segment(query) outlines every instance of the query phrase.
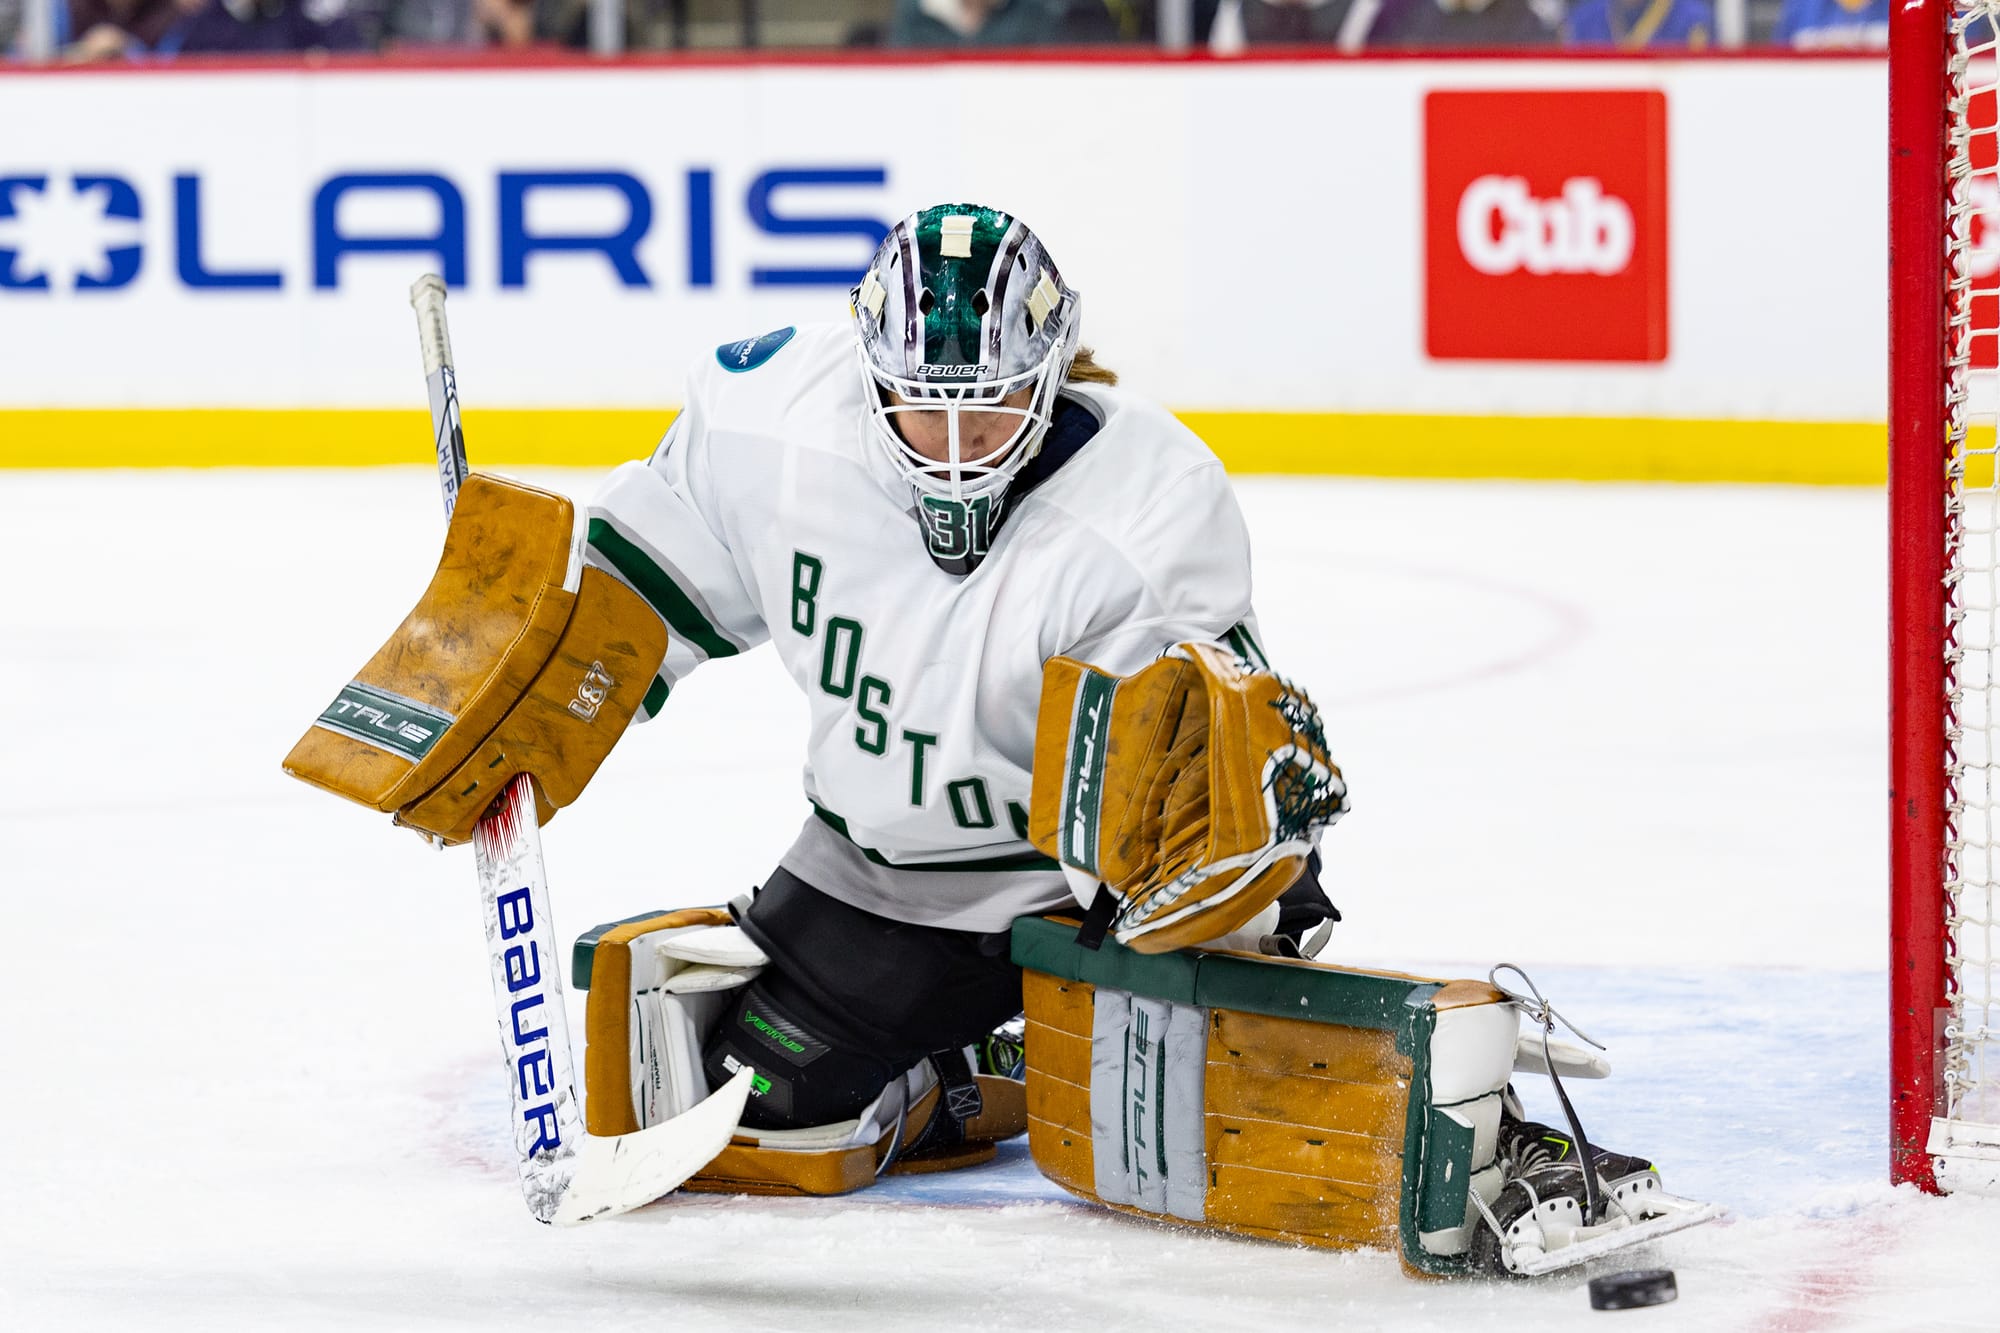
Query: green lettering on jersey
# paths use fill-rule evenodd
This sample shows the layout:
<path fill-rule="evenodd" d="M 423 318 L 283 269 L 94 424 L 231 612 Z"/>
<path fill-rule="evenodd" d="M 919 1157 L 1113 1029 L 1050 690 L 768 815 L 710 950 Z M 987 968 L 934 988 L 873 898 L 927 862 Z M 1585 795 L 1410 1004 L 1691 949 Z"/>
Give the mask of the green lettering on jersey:
<path fill-rule="evenodd" d="M 925 751 L 938 743 L 939 737 L 935 734 L 905 729 L 901 732 L 902 738 L 912 746 L 910 805 L 921 808 L 926 804 L 924 797 L 925 791 L 924 779 Z"/>
<path fill-rule="evenodd" d="M 967 572 L 989 553 L 1005 498 L 980 495 L 961 501 L 926 494 L 920 498 L 918 513 L 931 554 L 939 562 L 963 563 L 968 567 L 952 572 Z"/>
<path fill-rule="evenodd" d="M 991 829 L 995 822 L 986 786 L 982 778 L 973 777 L 948 783 L 946 789 L 954 821 L 961 829 Z"/>
<path fill-rule="evenodd" d="M 867 753 L 879 756 L 886 753 L 889 732 L 887 717 L 881 710 L 892 702 L 891 685 L 877 677 L 869 675 L 861 677 L 856 704 L 856 712 L 867 726 L 855 729 L 856 745 Z M 871 704 L 871 694 L 880 696 L 877 704 Z"/>
<path fill-rule="evenodd" d="M 824 572 L 822 560 L 801 551 L 795 551 L 792 578 L 791 625 L 795 632 L 803 636 L 811 636 L 817 626 L 817 598 Z"/>
<path fill-rule="evenodd" d="M 828 619 L 826 636 L 823 646 L 819 683 L 823 691 L 833 697 L 844 699 L 852 697 L 856 687 L 860 656 L 865 630 L 859 622 L 849 617 L 835 616 Z"/>

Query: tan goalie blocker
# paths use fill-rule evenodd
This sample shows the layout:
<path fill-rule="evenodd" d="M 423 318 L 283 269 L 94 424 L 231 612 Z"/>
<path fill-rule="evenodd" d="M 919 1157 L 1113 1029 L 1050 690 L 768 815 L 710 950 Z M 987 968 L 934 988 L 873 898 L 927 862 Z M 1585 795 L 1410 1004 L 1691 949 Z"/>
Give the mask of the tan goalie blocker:
<path fill-rule="evenodd" d="M 1213 940 L 1248 923 L 1299 877 L 1320 831 L 1346 813 L 1345 781 L 1328 755 L 1318 714 L 1303 692 L 1213 643 L 1182 643 L 1137 673 L 1123 678 L 1062 656 L 1045 667 L 1037 730 L 1029 836 L 1036 847 L 1076 872 L 1107 883 L 1118 898 L 1113 937 L 1139 952 L 1158 953 Z"/>
<path fill-rule="evenodd" d="M 394 814 L 397 821 L 452 844 L 468 841 L 481 814 L 517 773 L 533 776 L 541 822 L 576 799 L 631 720 L 665 655 L 668 636 L 659 618 L 635 593 L 602 571 L 588 567 L 571 583 L 573 507 L 562 495 L 477 472 L 462 487 L 437 570 L 418 604 L 284 759 L 285 772 L 348 799 Z"/>

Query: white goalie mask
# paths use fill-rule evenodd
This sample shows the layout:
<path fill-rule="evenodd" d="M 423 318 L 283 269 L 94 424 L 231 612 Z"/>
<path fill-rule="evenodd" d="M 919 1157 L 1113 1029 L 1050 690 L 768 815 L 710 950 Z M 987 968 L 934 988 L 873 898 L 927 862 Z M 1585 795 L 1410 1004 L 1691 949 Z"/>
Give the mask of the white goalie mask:
<path fill-rule="evenodd" d="M 1078 294 L 1066 286 L 1036 235 L 1008 214 L 972 204 L 930 207 L 899 222 L 884 240 L 851 298 L 873 436 L 913 488 L 934 556 L 943 555 L 939 525 L 979 529 L 996 514 L 1002 491 L 1039 450 L 1076 350 L 1080 327 Z M 914 448 L 899 422 L 943 456 L 931 456 Z"/>

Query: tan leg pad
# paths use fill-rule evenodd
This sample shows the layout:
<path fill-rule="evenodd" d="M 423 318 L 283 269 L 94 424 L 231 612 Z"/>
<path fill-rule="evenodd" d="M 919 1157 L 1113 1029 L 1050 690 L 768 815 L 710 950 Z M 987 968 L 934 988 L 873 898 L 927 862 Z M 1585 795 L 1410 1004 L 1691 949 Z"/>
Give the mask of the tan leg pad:
<path fill-rule="evenodd" d="M 1209 949 L 1146 957 L 1107 942 L 1095 953 L 1075 945 L 1075 923 L 1024 919 L 1015 925 L 1013 959 L 1024 967 L 1030 1153 L 1045 1176 L 1082 1197 L 1158 1220 L 1325 1247 L 1382 1247 L 1427 1273 L 1462 1272 L 1478 1216 L 1470 1195 L 1498 1188 L 1495 1151 L 1502 1097 L 1513 1069 L 1520 1017 L 1501 992 L 1483 982 L 1436 980 Z"/>
<path fill-rule="evenodd" d="M 837 1149 L 801 1151 L 762 1147 L 752 1138 L 739 1136 L 702 1171 L 683 1184 L 684 1191 L 701 1192 L 825 1196 L 849 1193 L 872 1184 L 876 1177 L 876 1149 L 866 1144 Z"/>

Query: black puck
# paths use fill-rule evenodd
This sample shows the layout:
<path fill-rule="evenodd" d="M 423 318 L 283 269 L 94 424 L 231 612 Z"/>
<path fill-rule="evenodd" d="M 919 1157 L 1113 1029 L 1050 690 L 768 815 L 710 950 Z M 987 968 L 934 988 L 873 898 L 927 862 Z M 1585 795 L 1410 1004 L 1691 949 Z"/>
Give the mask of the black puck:
<path fill-rule="evenodd" d="M 1659 1305 L 1675 1300 L 1678 1294 L 1675 1273 L 1668 1269 L 1632 1270 L 1591 1279 L 1588 1285 L 1591 1307 L 1600 1310 L 1618 1310 Z"/>

